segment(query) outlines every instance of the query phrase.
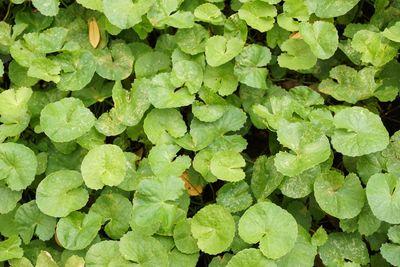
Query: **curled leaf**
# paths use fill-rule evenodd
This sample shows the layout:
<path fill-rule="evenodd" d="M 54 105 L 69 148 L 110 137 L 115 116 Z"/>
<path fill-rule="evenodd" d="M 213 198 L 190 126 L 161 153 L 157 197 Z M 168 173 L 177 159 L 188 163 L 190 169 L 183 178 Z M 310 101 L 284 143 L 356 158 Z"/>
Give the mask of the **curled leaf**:
<path fill-rule="evenodd" d="M 96 48 L 98 45 L 100 41 L 100 31 L 96 20 L 93 17 L 88 23 L 88 27 L 89 41 L 93 48 Z"/>

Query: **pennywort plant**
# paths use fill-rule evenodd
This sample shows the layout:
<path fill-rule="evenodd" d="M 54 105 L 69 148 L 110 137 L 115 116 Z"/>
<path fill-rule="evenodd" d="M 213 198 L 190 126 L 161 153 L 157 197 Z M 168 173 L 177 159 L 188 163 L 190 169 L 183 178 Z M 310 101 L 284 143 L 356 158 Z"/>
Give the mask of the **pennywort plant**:
<path fill-rule="evenodd" d="M 400 266 L 400 126 L 399 117 L 400 62 L 400 0 L 394 0 L 66 0 L 0 0 L 0 266 L 29 267 L 125 266 L 162 267 L 210 266 L 215 267 Z"/>

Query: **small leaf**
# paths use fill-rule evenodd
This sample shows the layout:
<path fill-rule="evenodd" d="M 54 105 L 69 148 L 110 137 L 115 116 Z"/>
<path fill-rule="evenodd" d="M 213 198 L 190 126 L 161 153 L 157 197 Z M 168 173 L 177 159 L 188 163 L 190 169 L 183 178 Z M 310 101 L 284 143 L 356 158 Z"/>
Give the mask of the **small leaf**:
<path fill-rule="evenodd" d="M 88 23 L 89 41 L 92 47 L 95 48 L 97 47 L 100 41 L 100 32 L 96 19 L 92 18 Z"/>
<path fill-rule="evenodd" d="M 198 185 L 194 184 L 190 181 L 189 173 L 186 171 L 179 177 L 184 181 L 184 185 L 190 197 L 191 196 L 198 196 L 202 194 L 203 190 L 203 186 L 199 184 Z"/>

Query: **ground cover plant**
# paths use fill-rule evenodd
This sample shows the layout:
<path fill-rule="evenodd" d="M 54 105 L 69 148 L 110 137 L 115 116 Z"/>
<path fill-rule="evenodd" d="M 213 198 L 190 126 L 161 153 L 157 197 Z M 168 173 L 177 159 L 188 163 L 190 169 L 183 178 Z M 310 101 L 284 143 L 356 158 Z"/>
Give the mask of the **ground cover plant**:
<path fill-rule="evenodd" d="M 214 267 L 301 266 L 400 266 L 400 102 L 398 97 L 400 86 L 400 0 L 119 0 L 0 0 L 0 251 L 0 266 L 31 267 L 117 266 L 170 267 L 210 266 Z"/>

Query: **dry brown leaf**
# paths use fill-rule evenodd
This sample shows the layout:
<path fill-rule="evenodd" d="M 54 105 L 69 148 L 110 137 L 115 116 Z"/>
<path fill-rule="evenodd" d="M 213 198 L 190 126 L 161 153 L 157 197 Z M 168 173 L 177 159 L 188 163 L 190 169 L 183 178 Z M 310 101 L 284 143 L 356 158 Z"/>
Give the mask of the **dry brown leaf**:
<path fill-rule="evenodd" d="M 292 39 L 301 39 L 302 37 L 300 33 L 301 32 L 295 32 L 291 34 L 290 37 Z"/>
<path fill-rule="evenodd" d="M 202 191 L 203 191 L 203 187 L 200 185 L 194 185 L 190 182 L 188 172 L 186 171 L 179 177 L 184 181 L 184 185 L 187 191 L 190 196 L 196 196 L 201 195 Z"/>
<path fill-rule="evenodd" d="M 96 48 L 98 45 L 100 41 L 100 31 L 97 23 L 95 19 L 91 19 L 88 23 L 89 37 L 89 41 L 93 48 Z"/>

